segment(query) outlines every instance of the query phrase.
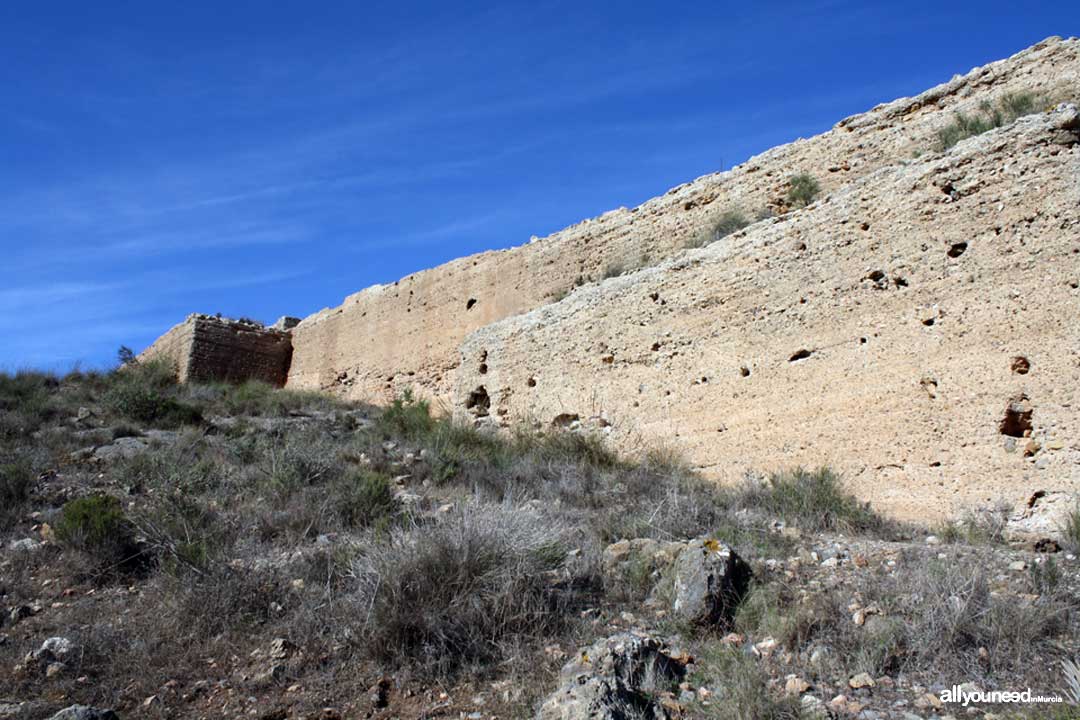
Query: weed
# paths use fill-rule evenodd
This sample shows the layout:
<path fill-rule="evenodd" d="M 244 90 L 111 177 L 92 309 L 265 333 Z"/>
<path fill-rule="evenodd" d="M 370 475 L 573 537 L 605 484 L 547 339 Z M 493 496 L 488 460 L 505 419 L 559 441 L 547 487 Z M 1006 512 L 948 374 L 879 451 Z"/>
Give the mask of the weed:
<path fill-rule="evenodd" d="M 818 181 L 811 175 L 806 173 L 801 173 L 790 177 L 788 182 L 789 186 L 787 197 L 788 203 L 795 208 L 801 208 L 806 206 L 813 202 L 819 194 L 820 188 Z"/>
<path fill-rule="evenodd" d="M 716 217 L 704 231 L 690 238 L 684 246 L 690 248 L 704 247 L 750 225 L 751 221 L 740 208 L 734 207 L 725 210 Z"/>

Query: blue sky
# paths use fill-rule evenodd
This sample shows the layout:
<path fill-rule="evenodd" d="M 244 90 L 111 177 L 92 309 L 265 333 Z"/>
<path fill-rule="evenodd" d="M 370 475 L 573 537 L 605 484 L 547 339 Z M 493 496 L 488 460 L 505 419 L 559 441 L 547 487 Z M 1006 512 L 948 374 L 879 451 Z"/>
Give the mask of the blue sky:
<path fill-rule="evenodd" d="M 0 369 L 110 366 L 121 343 L 140 349 L 192 311 L 259 318 L 310 314 L 361 288 L 478 251 L 517 245 L 618 206 L 633 206 L 682 182 L 735 164 L 774 145 L 826 130 L 843 117 L 930 86 L 1053 35 L 1077 35 L 1080 5 L 1062 2 L 769 2 L 753 3 L 543 2 L 515 3 L 339 2 L 12 2 L 0 5 L 0 315 L 6 330 L 0 349 Z"/>

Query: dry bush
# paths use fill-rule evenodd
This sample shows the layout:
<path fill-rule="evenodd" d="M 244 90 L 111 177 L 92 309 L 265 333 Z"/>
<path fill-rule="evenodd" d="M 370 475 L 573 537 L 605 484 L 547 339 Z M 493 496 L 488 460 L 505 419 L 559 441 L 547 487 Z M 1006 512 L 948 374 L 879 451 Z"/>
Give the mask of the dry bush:
<path fill-rule="evenodd" d="M 414 526 L 397 530 L 360 548 L 353 570 L 359 582 L 357 604 L 365 610 L 365 643 L 375 658 L 395 666 L 409 666 L 447 677 L 463 670 L 486 671 L 507 660 L 508 650 L 524 641 L 548 639 L 560 634 L 570 620 L 570 596 L 559 588 L 557 573 L 567 566 L 566 530 L 550 520 L 525 509 L 468 503 L 428 526 Z"/>

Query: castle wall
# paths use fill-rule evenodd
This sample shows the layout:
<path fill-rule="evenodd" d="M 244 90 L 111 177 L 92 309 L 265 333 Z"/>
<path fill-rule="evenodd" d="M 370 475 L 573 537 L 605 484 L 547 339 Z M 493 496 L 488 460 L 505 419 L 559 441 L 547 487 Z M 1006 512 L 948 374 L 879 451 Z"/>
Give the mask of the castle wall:
<path fill-rule="evenodd" d="M 172 364 L 180 381 L 219 381 L 240 382 L 251 379 L 263 381 L 279 387 L 285 384 L 292 353 L 291 339 L 288 333 L 251 324 L 205 315 L 193 314 L 182 323 L 174 327 L 141 355 L 140 360 L 162 359 Z"/>
<path fill-rule="evenodd" d="M 979 68 L 915 97 L 898 100 L 842 121 L 827 133 L 772 149 L 726 172 L 705 176 L 632 209 L 621 208 L 530 243 L 504 251 L 482 253 L 411 275 L 393 284 L 369 288 L 346 298 L 342 305 L 306 317 L 293 331 L 293 355 L 287 386 L 333 392 L 353 399 L 386 402 L 408 387 L 448 404 L 459 362 L 459 345 L 466 335 L 490 323 L 528 311 L 582 291 L 578 285 L 597 281 L 618 269 L 654 264 L 677 255 L 723 211 L 737 207 L 747 215 L 786 212 L 788 181 L 793 174 L 808 172 L 819 181 L 823 197 L 884 168 L 911 162 L 915 156 L 933 151 L 939 130 L 954 119 L 954 112 L 976 112 L 981 104 L 1011 92 L 1031 92 L 1049 98 L 1080 86 L 1080 41 L 1051 39 L 1007 59 Z"/>
<path fill-rule="evenodd" d="M 530 421 L 544 427 L 580 424 L 606 434 L 616 447 L 630 453 L 658 444 L 674 446 L 707 475 L 732 483 L 748 473 L 826 465 L 840 470 L 858 496 L 895 515 L 925 520 L 1007 500 L 1017 506 L 1037 489 L 1080 491 L 1080 113 L 1072 106 L 967 140 L 946 154 L 932 153 L 864 178 L 800 211 L 756 224 L 722 242 L 638 272 L 581 289 L 565 300 L 476 330 L 462 345 L 453 408 L 459 418 L 507 426 Z"/>

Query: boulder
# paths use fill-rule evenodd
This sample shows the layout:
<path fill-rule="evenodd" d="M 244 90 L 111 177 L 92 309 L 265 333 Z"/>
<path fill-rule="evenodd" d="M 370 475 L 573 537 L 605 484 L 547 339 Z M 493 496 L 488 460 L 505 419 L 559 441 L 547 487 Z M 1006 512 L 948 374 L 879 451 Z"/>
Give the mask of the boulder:
<path fill-rule="evenodd" d="M 640 583 L 644 580 L 651 586 L 674 565 L 676 559 L 686 546 L 686 542 L 670 542 L 660 541 L 649 538 L 637 538 L 629 540 L 621 540 L 606 547 L 602 556 L 602 570 L 605 587 L 610 589 L 624 587 Z"/>
<path fill-rule="evenodd" d="M 559 689 L 545 700 L 538 714 L 538 720 L 625 720 L 630 717 L 658 720 L 670 717 L 667 708 L 671 705 L 672 692 L 686 673 L 686 657 L 673 657 L 663 643 L 649 636 L 624 633 L 598 641 L 583 651 L 561 671 Z"/>
<path fill-rule="evenodd" d="M 1006 533 L 1010 538 L 1037 542 L 1050 540 L 1055 541 L 1064 541 L 1069 518 L 1080 509 L 1080 495 L 1062 490 L 1051 491 L 1039 490 L 1031 496 L 1020 510 L 1009 517 L 1006 526 Z"/>
<path fill-rule="evenodd" d="M 752 573 L 749 565 L 729 547 L 713 539 L 700 538 L 689 542 L 685 550 L 679 554 L 675 566 L 673 611 L 676 616 L 696 624 L 715 624 L 729 621 L 738 603 L 746 593 Z"/>

